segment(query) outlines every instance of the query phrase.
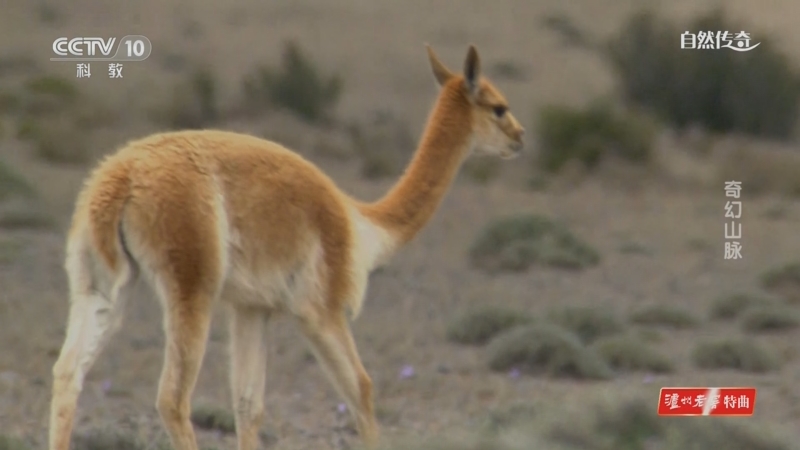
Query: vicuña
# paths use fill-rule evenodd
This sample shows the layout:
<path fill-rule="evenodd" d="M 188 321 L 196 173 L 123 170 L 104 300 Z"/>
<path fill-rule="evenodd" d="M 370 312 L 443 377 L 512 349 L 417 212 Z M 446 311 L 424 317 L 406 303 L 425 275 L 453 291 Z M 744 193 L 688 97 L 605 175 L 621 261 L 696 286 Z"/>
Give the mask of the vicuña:
<path fill-rule="evenodd" d="M 416 235 L 436 211 L 465 158 L 473 152 L 510 158 L 521 152 L 523 131 L 500 91 L 481 75 L 478 51 L 470 45 L 462 74 L 450 72 L 428 45 L 427 50 L 434 77 L 441 88 L 418 147 L 404 174 L 385 196 L 373 203 L 361 202 L 345 194 L 319 168 L 292 151 L 270 141 L 231 132 L 202 130 L 161 133 L 131 142 L 98 165 L 79 194 L 67 241 L 65 267 L 69 281 L 70 307 L 65 341 L 53 370 L 54 378 L 50 416 L 49 449 L 68 450 L 79 394 L 92 363 L 121 324 L 123 310 L 137 280 L 144 280 L 161 302 L 166 345 L 156 407 L 175 450 L 198 449 L 190 417 L 192 395 L 205 352 L 213 306 L 219 300 L 230 309 L 231 386 L 239 450 L 257 449 L 262 418 L 267 350 L 264 335 L 269 317 L 282 312 L 295 320 L 329 379 L 353 414 L 359 434 L 369 448 L 378 444 L 378 426 L 373 412 L 372 383 L 359 358 L 346 313 L 355 318 L 361 309 L 370 273 Z"/>

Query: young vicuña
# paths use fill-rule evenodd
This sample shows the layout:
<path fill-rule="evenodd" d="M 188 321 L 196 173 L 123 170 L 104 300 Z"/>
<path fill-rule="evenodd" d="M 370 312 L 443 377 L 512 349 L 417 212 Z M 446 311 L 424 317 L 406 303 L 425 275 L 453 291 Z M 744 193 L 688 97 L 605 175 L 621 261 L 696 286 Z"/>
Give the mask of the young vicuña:
<path fill-rule="evenodd" d="M 346 314 L 359 315 L 370 272 L 416 235 L 434 213 L 469 153 L 493 154 L 510 159 L 522 149 L 523 129 L 511 114 L 505 97 L 481 75 L 478 52 L 470 45 L 462 74 L 452 73 L 427 46 L 432 71 L 441 88 L 417 150 L 403 176 L 383 198 L 371 203 L 359 202 L 344 193 L 316 166 L 281 145 L 250 136 L 214 130 L 168 132 L 134 141 L 104 160 L 88 179 L 79 196 L 67 242 L 65 269 L 69 277 L 70 307 L 65 343 L 53 368 L 54 379 L 50 417 L 49 449 L 68 450 L 78 398 L 87 372 L 121 322 L 123 306 L 136 280 L 143 279 L 161 301 L 166 344 L 156 406 L 175 450 L 198 449 L 190 417 L 190 400 L 204 355 L 214 302 L 221 300 L 230 310 L 231 385 L 239 450 L 257 449 L 262 416 L 266 366 L 265 327 L 273 313 L 283 312 L 296 320 L 322 368 L 353 414 L 361 437 L 370 448 L 378 443 L 378 427 L 373 413 L 372 383 L 359 358 Z"/>

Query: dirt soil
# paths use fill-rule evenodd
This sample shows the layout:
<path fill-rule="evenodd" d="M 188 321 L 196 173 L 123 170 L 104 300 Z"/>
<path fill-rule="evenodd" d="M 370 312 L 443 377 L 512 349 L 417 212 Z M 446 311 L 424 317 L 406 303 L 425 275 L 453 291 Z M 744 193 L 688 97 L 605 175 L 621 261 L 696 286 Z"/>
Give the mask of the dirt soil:
<path fill-rule="evenodd" d="M 504 165 L 501 179 L 484 186 L 460 178 L 425 231 L 396 257 L 388 269 L 373 276 L 362 316 L 352 325 L 363 360 L 375 383 L 376 401 L 384 436 L 425 435 L 473 427 L 491 410 L 520 400 L 554 413 L 588 399 L 639 392 L 651 397 L 654 410 L 661 386 L 756 386 L 759 395 L 754 420 L 795 429 L 800 421 L 800 360 L 796 351 L 800 330 L 755 337 L 788 358 L 782 370 L 758 376 L 731 371 L 700 371 L 691 366 L 689 355 L 697 339 L 740 335 L 736 325 L 709 322 L 696 329 L 663 331 L 658 347 L 677 363 L 676 373 L 665 375 L 628 374 L 605 382 L 577 382 L 490 372 L 481 349 L 453 345 L 445 340 L 446 323 L 462 309 L 481 304 L 503 305 L 541 314 L 561 305 L 591 305 L 623 314 L 646 304 L 680 305 L 704 319 L 712 300 L 725 292 L 756 291 L 758 276 L 765 270 L 797 258 L 800 253 L 800 204 L 769 195 L 744 198 L 743 260 L 723 260 L 724 188 L 688 183 L 639 182 L 617 185 L 602 176 L 541 191 L 525 190 L 522 180 L 531 156 Z M 124 79 L 109 80 L 99 65 L 91 78 L 75 81 L 122 112 L 126 119 L 105 132 L 97 156 L 156 128 L 140 120 L 169 89 L 183 61 L 212 63 L 222 85 L 222 98 L 234 101 L 242 74 L 260 62 L 278 62 L 284 38 L 296 38 L 322 67 L 342 74 L 346 89 L 336 114 L 362 120 L 377 110 L 391 110 L 419 133 L 436 92 L 422 44 L 429 41 L 449 65 L 460 68 L 468 43 L 477 43 L 486 68 L 510 60 L 525 70 L 522 79 L 497 81 L 523 124 L 531 124 L 534 108 L 548 102 L 578 104 L 613 89 L 613 74 L 594 53 L 569 47 L 541 22 L 550 14 L 563 12 L 598 38 L 616 30 L 636 2 L 618 0 L 457 2 L 340 0 L 186 2 L 73 0 L 48 6 L 17 0 L 7 0 L 0 15 L 0 58 L 27 54 L 48 71 L 74 78 L 74 64 L 48 61 L 53 40 L 61 36 L 118 36 L 142 33 L 154 44 L 148 61 L 125 64 Z M 0 154 L 34 182 L 60 224 L 55 231 L 0 231 L 2 241 L 20 243 L 13 257 L 0 259 L 0 433 L 29 437 L 44 449 L 52 367 L 63 339 L 68 302 L 63 268 L 64 234 L 77 191 L 90 166 L 51 165 L 36 159 L 23 143 L 7 136 L 0 143 Z M 144 298 L 130 303 L 124 327 L 90 372 L 80 402 L 76 432 L 107 425 L 131 430 L 149 438 L 164 437 L 154 405 L 163 352 L 160 312 L 155 300 Z M 338 399 L 292 327 L 276 320 L 270 334 L 265 430 L 276 438 L 272 449 L 337 448 L 356 441 L 345 414 L 337 412 Z M 602 264 L 579 273 L 536 267 L 522 274 L 489 276 L 470 267 L 466 254 L 479 231 L 494 218 L 523 211 L 542 213 L 561 220 L 600 251 Z M 793 0 L 725 2 L 730 14 L 778 37 L 780 46 L 800 61 L 800 39 Z M 225 323 L 217 316 L 194 402 L 229 406 Z M 348 193 L 373 200 L 390 186 L 391 180 L 365 181 L 353 161 L 339 161 L 297 148 L 325 169 Z M 258 121 L 233 119 L 221 123 L 225 128 L 264 134 L 274 130 L 290 135 L 296 128 L 271 125 L 272 115 Z M 682 0 L 663 7 L 672 17 L 685 17 L 714 3 Z M 201 445 L 235 449 L 234 436 L 200 431 Z M 406 365 L 414 366 L 415 377 L 399 376 Z M 621 251 L 634 244 L 647 252 Z M 528 150 L 536 151 L 532 136 Z"/>

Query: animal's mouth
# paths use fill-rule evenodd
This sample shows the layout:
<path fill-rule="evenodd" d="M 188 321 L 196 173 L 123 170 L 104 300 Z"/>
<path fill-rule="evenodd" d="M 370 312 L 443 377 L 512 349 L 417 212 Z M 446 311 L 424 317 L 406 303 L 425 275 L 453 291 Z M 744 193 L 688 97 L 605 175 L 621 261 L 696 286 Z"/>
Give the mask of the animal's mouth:
<path fill-rule="evenodd" d="M 519 156 L 523 148 L 522 142 L 516 142 L 510 145 L 508 149 L 501 154 L 502 159 L 513 159 Z"/>

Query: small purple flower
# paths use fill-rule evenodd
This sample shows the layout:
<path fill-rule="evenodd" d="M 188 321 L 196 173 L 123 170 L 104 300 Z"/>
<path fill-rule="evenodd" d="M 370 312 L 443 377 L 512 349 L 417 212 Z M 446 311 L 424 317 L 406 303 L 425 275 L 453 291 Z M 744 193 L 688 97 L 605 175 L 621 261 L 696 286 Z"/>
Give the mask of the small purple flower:
<path fill-rule="evenodd" d="M 346 404 L 342 403 L 339 403 L 337 406 L 337 411 L 340 413 L 344 413 L 347 411 L 347 407 Z"/>
<path fill-rule="evenodd" d="M 112 386 L 112 383 L 110 379 L 107 379 L 103 381 L 101 385 L 101 389 L 104 394 L 107 394 L 110 390 Z"/>
<path fill-rule="evenodd" d="M 516 379 L 520 377 L 521 373 L 519 369 L 517 368 L 513 368 L 509 373 L 509 377 L 513 378 L 511 379 Z"/>
<path fill-rule="evenodd" d="M 406 365 L 401 369 L 400 374 L 400 378 L 403 379 L 407 379 L 412 377 L 415 375 L 415 371 L 412 365 Z"/>

